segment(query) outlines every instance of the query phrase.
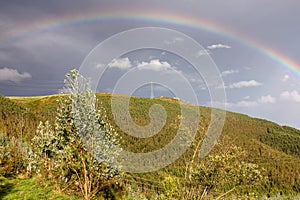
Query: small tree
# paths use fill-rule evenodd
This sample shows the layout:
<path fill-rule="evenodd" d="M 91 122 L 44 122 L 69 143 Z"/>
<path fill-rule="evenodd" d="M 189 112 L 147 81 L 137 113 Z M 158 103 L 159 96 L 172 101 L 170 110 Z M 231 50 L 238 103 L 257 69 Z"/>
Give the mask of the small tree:
<path fill-rule="evenodd" d="M 117 134 L 111 131 L 111 127 L 102 120 L 100 116 L 101 112 L 96 110 L 96 95 L 89 89 L 87 80 L 79 74 L 78 70 L 72 70 L 66 77 L 66 83 L 67 89 L 71 94 L 58 99 L 59 103 L 53 134 L 47 121 L 45 126 L 41 125 L 38 130 L 38 134 L 33 140 L 34 146 L 37 147 L 40 157 L 44 162 L 43 168 L 47 167 L 48 177 L 53 178 L 60 186 L 64 186 L 71 190 L 80 190 L 85 199 L 90 199 L 95 196 L 98 192 L 112 183 L 116 182 L 119 176 L 117 168 L 113 165 L 114 159 L 119 153 L 117 138 Z"/>

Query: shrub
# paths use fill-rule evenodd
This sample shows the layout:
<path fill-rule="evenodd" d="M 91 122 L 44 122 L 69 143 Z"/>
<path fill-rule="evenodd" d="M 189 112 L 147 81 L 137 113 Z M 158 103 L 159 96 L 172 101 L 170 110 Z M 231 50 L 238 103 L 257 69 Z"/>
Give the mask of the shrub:
<path fill-rule="evenodd" d="M 38 172 L 44 173 L 46 177 L 56 182 L 61 189 L 65 189 L 69 191 L 80 191 L 85 199 L 90 199 L 97 195 L 102 190 L 106 189 L 111 184 L 117 182 L 119 176 L 118 169 L 113 165 L 114 159 L 118 154 L 119 151 L 116 133 L 111 132 L 110 126 L 101 120 L 99 112 L 95 109 L 96 99 L 95 94 L 89 89 L 87 80 L 79 74 L 77 70 L 72 70 L 67 76 L 66 85 L 71 94 L 60 99 L 57 114 L 56 121 L 53 127 L 49 122 L 41 123 L 38 128 L 37 134 L 32 140 L 36 154 L 39 159 L 38 166 Z"/>

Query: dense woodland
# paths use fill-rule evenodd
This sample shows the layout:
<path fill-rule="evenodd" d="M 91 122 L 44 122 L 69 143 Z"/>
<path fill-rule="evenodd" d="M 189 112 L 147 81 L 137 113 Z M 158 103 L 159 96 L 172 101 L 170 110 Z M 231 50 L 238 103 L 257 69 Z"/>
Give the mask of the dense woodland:
<path fill-rule="evenodd" d="M 190 111 L 190 118 L 196 114 L 190 108 L 195 106 L 176 99 L 162 97 L 153 99 L 130 97 L 130 114 L 135 123 L 141 125 L 147 125 L 150 121 L 149 110 L 152 105 L 158 104 L 164 107 L 167 114 L 166 123 L 161 131 L 153 137 L 141 139 L 125 134 L 115 123 L 111 109 L 111 94 L 96 94 L 94 101 L 96 113 L 87 106 L 83 106 L 93 126 L 87 127 L 73 128 L 77 118 L 72 118 L 70 106 L 74 99 L 81 102 L 80 106 L 88 104 L 94 97 L 92 93 L 85 92 L 80 94 L 44 96 L 40 97 L 8 97 L 0 96 L 0 190 L 0 198 L 9 198 L 9 192 L 19 184 L 43 185 L 44 194 L 40 194 L 39 198 L 47 198 L 47 187 L 62 199 L 183 199 L 230 199 L 234 198 L 243 199 L 279 196 L 285 197 L 298 195 L 300 191 L 300 131 L 291 127 L 281 126 L 265 120 L 253 118 L 240 114 L 227 112 L 225 124 L 220 138 L 211 153 L 202 160 L 197 156 L 210 121 L 211 109 L 206 107 L 199 107 L 201 115 L 197 134 L 190 147 L 179 159 L 165 168 L 155 172 L 138 174 L 124 173 L 115 169 L 110 163 L 109 155 L 116 153 L 105 151 L 102 158 L 95 161 L 93 151 L 86 147 L 86 143 L 97 146 L 100 140 L 108 141 L 106 145 L 110 145 L 112 150 L 115 144 L 131 152 L 149 152 L 163 147 L 173 139 L 178 130 L 181 118 L 180 105 Z M 88 128 L 96 129 L 95 139 L 82 142 L 81 133 L 87 132 Z M 127 131 L 131 129 L 129 121 Z M 125 96 L 119 95 L 120 101 Z M 100 146 L 98 151 L 104 151 Z"/>

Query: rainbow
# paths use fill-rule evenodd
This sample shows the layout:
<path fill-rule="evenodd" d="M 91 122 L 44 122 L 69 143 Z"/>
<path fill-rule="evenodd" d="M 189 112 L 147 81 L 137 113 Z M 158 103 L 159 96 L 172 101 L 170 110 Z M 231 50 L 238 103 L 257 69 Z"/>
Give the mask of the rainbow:
<path fill-rule="evenodd" d="M 18 38 L 32 33 L 59 27 L 70 24 L 74 24 L 94 21 L 117 20 L 123 19 L 124 20 L 133 20 L 155 22 L 164 25 L 174 25 L 187 27 L 195 29 L 200 29 L 211 33 L 220 35 L 232 39 L 257 50 L 261 53 L 267 56 L 277 63 L 294 73 L 300 76 L 300 67 L 298 63 L 281 53 L 267 46 L 260 42 L 254 40 L 249 37 L 242 34 L 226 28 L 218 24 L 210 22 L 210 21 L 176 13 L 161 11 L 155 11 L 149 10 L 149 11 L 134 9 L 109 9 L 107 10 L 97 10 L 80 13 L 73 13 L 41 20 L 29 24 L 25 24 L 9 32 L 0 39 L 0 42 Z"/>

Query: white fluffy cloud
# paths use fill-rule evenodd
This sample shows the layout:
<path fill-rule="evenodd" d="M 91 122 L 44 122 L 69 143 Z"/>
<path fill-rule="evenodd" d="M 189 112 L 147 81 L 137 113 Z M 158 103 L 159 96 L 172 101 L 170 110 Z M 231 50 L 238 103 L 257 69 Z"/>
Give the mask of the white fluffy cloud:
<path fill-rule="evenodd" d="M 167 44 L 175 44 L 175 43 L 184 41 L 184 38 L 179 37 L 175 37 L 170 40 L 165 40 L 164 43 Z"/>
<path fill-rule="evenodd" d="M 206 49 L 202 49 L 204 50 L 201 50 L 196 53 L 196 57 L 205 56 L 210 55 L 210 51 Z"/>
<path fill-rule="evenodd" d="M 242 100 L 244 101 L 240 101 L 236 103 L 230 103 L 226 106 L 229 107 L 251 107 L 258 106 L 258 102 L 256 101 L 248 101 Z"/>
<path fill-rule="evenodd" d="M 108 64 L 108 67 L 112 68 L 127 69 L 131 68 L 132 66 L 131 62 L 128 57 L 124 58 L 120 58 L 114 59 Z"/>
<path fill-rule="evenodd" d="M 221 109 L 225 107 L 228 108 L 234 108 L 247 107 L 251 107 L 258 106 L 258 102 L 254 101 L 241 100 L 243 101 L 233 102 L 235 103 L 229 102 L 223 103 L 219 102 L 215 102 L 211 103 L 212 106 L 214 107 L 221 108 Z M 208 104 L 210 107 L 210 103 L 209 101 Z"/>
<path fill-rule="evenodd" d="M 105 64 L 99 63 L 98 65 L 97 63 L 95 67 L 98 68 L 104 68 L 105 66 Z"/>
<path fill-rule="evenodd" d="M 300 94 L 295 90 L 291 91 L 292 92 L 288 91 L 285 91 L 280 94 L 280 96 L 282 99 L 298 102 L 300 102 Z"/>
<path fill-rule="evenodd" d="M 258 102 L 263 104 L 266 103 L 275 103 L 276 101 L 276 99 L 270 95 L 265 95 L 267 96 L 262 96 L 258 101 Z"/>
<path fill-rule="evenodd" d="M 251 81 L 242 81 L 234 83 L 229 86 L 229 88 L 237 88 L 250 87 L 254 87 L 262 85 L 263 84 L 254 80 L 249 80 Z"/>
<path fill-rule="evenodd" d="M 262 96 L 258 99 L 254 101 L 247 100 L 243 100 L 236 103 L 230 103 L 229 102 L 228 107 L 252 107 L 257 106 L 262 104 L 266 104 L 275 103 L 276 101 L 276 99 L 270 95 L 265 95 L 267 96 Z"/>
<path fill-rule="evenodd" d="M 276 102 L 276 98 L 275 98 L 270 95 L 265 95 L 267 96 L 262 96 L 259 98 L 255 100 L 247 100 L 249 97 L 243 99 L 247 99 L 246 100 L 242 100 L 237 102 L 231 103 L 232 102 L 221 103 L 223 104 L 216 102 L 218 103 L 214 103 L 215 106 L 222 108 L 221 106 L 226 106 L 228 108 L 234 108 L 249 107 L 253 107 L 265 104 L 272 104 Z"/>
<path fill-rule="evenodd" d="M 233 74 L 239 73 L 239 70 L 228 70 L 224 71 L 220 74 L 223 76 L 225 76 Z"/>
<path fill-rule="evenodd" d="M 2 68 L 4 69 L 0 69 L 0 81 L 11 81 L 17 83 L 18 83 L 23 80 L 26 79 L 33 77 L 27 72 L 21 73 L 20 74 L 17 70 L 8 68 Z"/>
<path fill-rule="evenodd" d="M 137 65 L 137 68 L 140 70 L 145 70 L 162 71 L 167 71 L 165 70 L 171 69 L 171 65 L 167 62 L 158 60 L 159 59 L 155 59 L 148 62 L 142 62 Z"/>
<path fill-rule="evenodd" d="M 290 77 L 288 76 L 290 75 L 285 74 L 287 75 L 283 75 L 285 76 L 280 80 L 283 82 L 284 82 L 288 81 Z"/>
<path fill-rule="evenodd" d="M 206 47 L 209 49 L 219 49 L 224 48 L 222 49 L 226 48 L 224 49 L 230 49 L 231 47 L 231 46 L 223 44 L 214 44 Z"/>

